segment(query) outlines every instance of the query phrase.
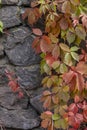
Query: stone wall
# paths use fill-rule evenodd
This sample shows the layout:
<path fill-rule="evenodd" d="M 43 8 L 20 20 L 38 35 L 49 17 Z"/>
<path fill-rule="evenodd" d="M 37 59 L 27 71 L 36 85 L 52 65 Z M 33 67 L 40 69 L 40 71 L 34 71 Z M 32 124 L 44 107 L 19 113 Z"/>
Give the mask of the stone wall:
<path fill-rule="evenodd" d="M 0 126 L 3 124 L 7 130 L 19 129 L 26 130 L 42 130 L 42 128 L 40 128 L 40 117 L 39 119 L 40 114 L 43 110 L 42 106 L 39 100 L 41 96 L 42 91 L 43 91 L 40 84 L 41 82 L 41 78 L 39 66 L 40 58 L 38 55 L 37 56 L 32 48 L 33 35 L 32 37 L 31 32 L 31 31 L 29 27 L 25 25 L 21 19 L 20 14 L 24 9 L 30 5 L 30 0 L 2 0 L 2 6 L 0 9 L 0 19 L 4 24 L 4 29 L 6 33 L 7 34 L 0 35 Z M 18 81 L 24 93 L 24 97 L 21 99 L 18 98 L 18 94 L 12 92 L 8 86 L 8 80 L 5 74 L 5 69 L 7 69 L 15 73 L 18 77 Z"/>

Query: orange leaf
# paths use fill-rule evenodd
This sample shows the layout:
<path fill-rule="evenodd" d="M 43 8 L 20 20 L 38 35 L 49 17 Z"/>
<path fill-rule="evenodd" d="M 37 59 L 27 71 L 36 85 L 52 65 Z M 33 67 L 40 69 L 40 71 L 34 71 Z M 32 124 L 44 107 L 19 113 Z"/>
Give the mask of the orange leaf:
<path fill-rule="evenodd" d="M 33 42 L 32 44 L 32 48 L 34 48 L 36 52 L 36 53 L 40 53 L 41 52 L 40 45 L 40 38 L 38 37 L 36 37 Z"/>
<path fill-rule="evenodd" d="M 46 40 L 42 39 L 41 38 L 40 45 L 41 51 L 45 53 L 48 52 L 52 52 L 53 48 L 54 45 L 52 44 L 48 44 Z"/>
<path fill-rule="evenodd" d="M 42 31 L 38 28 L 33 28 L 32 30 L 35 35 L 41 36 L 42 35 Z"/>
<path fill-rule="evenodd" d="M 42 39 L 44 39 L 45 40 L 47 44 L 51 44 L 51 41 L 49 37 L 44 35 L 43 34 Z"/>
<path fill-rule="evenodd" d="M 44 102 L 43 106 L 45 109 L 50 107 L 51 103 L 51 97 L 49 95 Z"/>

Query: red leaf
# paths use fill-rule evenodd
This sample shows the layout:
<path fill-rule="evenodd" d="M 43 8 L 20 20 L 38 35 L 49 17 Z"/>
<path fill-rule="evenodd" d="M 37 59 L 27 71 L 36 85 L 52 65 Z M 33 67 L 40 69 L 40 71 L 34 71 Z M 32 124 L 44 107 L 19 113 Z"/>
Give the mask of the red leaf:
<path fill-rule="evenodd" d="M 76 79 L 77 83 L 76 86 L 77 84 L 77 88 L 80 92 L 81 91 L 83 90 L 85 86 L 84 81 L 84 79 L 82 75 L 78 73 L 76 73 Z"/>
<path fill-rule="evenodd" d="M 78 95 L 75 95 L 74 102 L 77 103 L 81 100 L 80 99 Z"/>
<path fill-rule="evenodd" d="M 44 39 L 45 40 L 47 44 L 51 44 L 51 41 L 49 37 L 44 35 L 43 34 L 42 39 Z"/>
<path fill-rule="evenodd" d="M 42 39 L 41 38 L 40 45 L 41 51 L 45 53 L 48 52 L 52 52 L 53 48 L 53 44 L 48 44 L 46 40 Z"/>
<path fill-rule="evenodd" d="M 63 79 L 66 83 L 70 83 L 74 76 L 75 75 L 73 71 L 70 70 L 68 73 L 63 74 Z"/>
<path fill-rule="evenodd" d="M 83 62 L 79 62 L 76 67 L 76 71 L 77 71 L 82 74 L 87 74 L 87 64 L 86 63 L 82 61 Z"/>
<path fill-rule="evenodd" d="M 75 103 L 72 103 L 69 107 L 69 111 L 73 112 L 75 115 L 78 111 L 78 108 Z"/>
<path fill-rule="evenodd" d="M 32 48 L 34 48 L 36 52 L 36 53 L 40 53 L 41 52 L 40 45 L 40 38 L 38 37 L 36 37 L 33 42 L 32 44 Z"/>
<path fill-rule="evenodd" d="M 38 28 L 33 28 L 32 30 L 35 35 L 40 36 L 42 35 L 42 31 Z"/>
<path fill-rule="evenodd" d="M 47 64 L 50 66 L 52 65 L 55 60 L 53 56 L 51 54 L 47 54 L 49 55 L 46 55 L 45 59 Z"/>
<path fill-rule="evenodd" d="M 60 49 L 58 45 L 55 45 L 55 46 L 52 52 L 53 57 L 56 59 L 60 56 Z"/>

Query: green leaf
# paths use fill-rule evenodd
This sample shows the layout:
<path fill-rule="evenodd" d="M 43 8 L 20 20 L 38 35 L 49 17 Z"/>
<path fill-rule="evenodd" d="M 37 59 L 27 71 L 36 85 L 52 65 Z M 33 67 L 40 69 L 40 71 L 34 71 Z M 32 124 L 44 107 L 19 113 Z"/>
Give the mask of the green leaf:
<path fill-rule="evenodd" d="M 74 42 L 75 41 L 75 37 L 76 37 L 75 33 L 74 33 L 70 31 L 68 31 L 66 36 L 67 40 L 69 43 L 70 44 Z"/>
<path fill-rule="evenodd" d="M 66 129 L 67 127 L 67 122 L 63 119 L 59 119 L 61 120 L 56 120 L 54 123 L 55 128 L 59 128 Z"/>
<path fill-rule="evenodd" d="M 81 26 L 77 26 L 75 29 L 77 36 L 81 38 L 83 40 L 85 40 L 86 34 L 85 29 Z"/>
<path fill-rule="evenodd" d="M 52 118 L 54 121 L 56 120 L 59 120 L 60 119 L 60 115 L 58 114 L 54 114 L 53 113 Z"/>
<path fill-rule="evenodd" d="M 59 67 L 60 63 L 59 61 L 55 61 L 54 63 L 53 61 L 52 67 L 53 69 L 57 69 Z"/>
<path fill-rule="evenodd" d="M 74 60 L 79 61 L 79 55 L 77 53 L 73 52 L 71 52 L 71 56 L 72 56 Z"/>
<path fill-rule="evenodd" d="M 69 48 L 66 44 L 60 43 L 60 45 L 59 45 L 62 50 L 68 52 L 70 52 L 70 49 Z"/>
<path fill-rule="evenodd" d="M 73 62 L 72 64 L 72 58 L 70 54 L 71 53 L 66 53 L 64 59 L 64 63 L 69 66 L 72 66 Z"/>
<path fill-rule="evenodd" d="M 49 78 L 47 82 L 47 87 L 50 88 L 52 86 L 53 82 L 51 78 Z"/>
<path fill-rule="evenodd" d="M 62 73 L 62 74 L 68 71 L 68 69 L 66 65 L 65 64 L 61 64 L 60 67 L 60 73 Z"/>
<path fill-rule="evenodd" d="M 44 72 L 47 72 L 45 73 L 50 74 L 50 67 L 46 64 L 42 67 L 44 68 Z"/>
<path fill-rule="evenodd" d="M 74 52 L 72 51 L 78 51 L 79 48 L 76 46 L 74 46 L 70 48 L 70 51 Z"/>

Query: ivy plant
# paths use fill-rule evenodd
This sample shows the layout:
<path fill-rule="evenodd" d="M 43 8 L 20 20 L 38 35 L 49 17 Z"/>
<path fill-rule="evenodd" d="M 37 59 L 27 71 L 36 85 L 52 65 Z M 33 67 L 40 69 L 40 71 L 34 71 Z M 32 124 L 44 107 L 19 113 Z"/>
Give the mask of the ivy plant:
<path fill-rule="evenodd" d="M 42 81 L 42 85 L 45 89 L 42 96 L 41 101 L 43 102 L 43 106 L 45 110 L 41 115 L 41 119 L 42 119 L 41 125 L 42 127 L 47 129 L 48 130 L 54 130 L 60 128 L 70 130 L 78 130 L 82 125 L 87 123 L 87 39 L 86 41 L 87 35 L 87 0 L 36 0 L 32 2 L 31 3 L 31 8 L 26 9 L 24 14 L 22 16 L 23 20 L 27 19 L 27 21 L 29 25 L 32 29 L 32 33 L 36 36 L 32 44 L 32 46 L 36 53 L 40 54 L 42 60 L 41 61 L 40 66 L 41 70 L 41 74 L 45 74 L 45 76 Z M 41 28 L 37 28 L 34 26 L 39 19 L 40 19 L 43 18 L 44 20 L 44 30 L 41 30 Z M 83 129 L 83 130 L 87 129 L 86 125 Z M 83 45 L 84 42 L 84 47 Z"/>

